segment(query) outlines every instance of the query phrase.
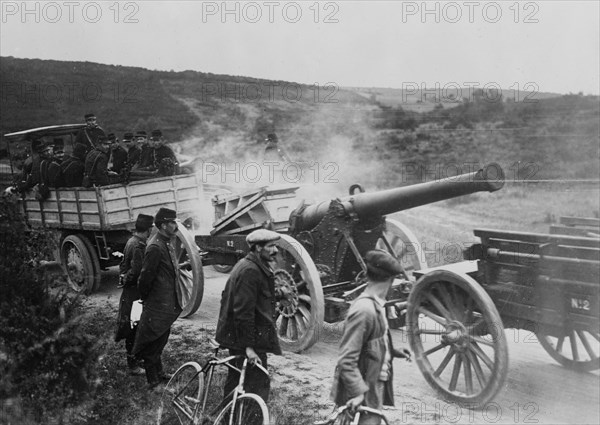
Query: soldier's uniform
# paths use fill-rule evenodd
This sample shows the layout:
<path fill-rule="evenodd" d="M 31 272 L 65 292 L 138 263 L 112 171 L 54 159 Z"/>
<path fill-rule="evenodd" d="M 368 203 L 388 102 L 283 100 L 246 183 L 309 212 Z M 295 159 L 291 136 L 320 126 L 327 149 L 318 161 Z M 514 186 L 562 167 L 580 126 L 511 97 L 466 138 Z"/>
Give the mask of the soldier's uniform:
<path fill-rule="evenodd" d="M 110 180 L 108 174 L 108 162 L 109 158 L 107 154 L 98 148 L 96 148 L 87 154 L 85 162 L 85 173 L 88 177 L 90 186 L 101 186 L 110 184 Z"/>
<path fill-rule="evenodd" d="M 66 158 L 61 164 L 62 184 L 66 187 L 81 187 L 85 169 L 85 147 L 80 145 L 75 147 L 72 155 Z"/>
<path fill-rule="evenodd" d="M 94 149 L 98 144 L 100 137 L 106 137 L 106 134 L 102 128 L 98 126 L 94 127 L 86 127 L 81 129 L 78 133 L 75 140 L 75 145 L 81 145 L 85 147 L 86 154 Z"/>

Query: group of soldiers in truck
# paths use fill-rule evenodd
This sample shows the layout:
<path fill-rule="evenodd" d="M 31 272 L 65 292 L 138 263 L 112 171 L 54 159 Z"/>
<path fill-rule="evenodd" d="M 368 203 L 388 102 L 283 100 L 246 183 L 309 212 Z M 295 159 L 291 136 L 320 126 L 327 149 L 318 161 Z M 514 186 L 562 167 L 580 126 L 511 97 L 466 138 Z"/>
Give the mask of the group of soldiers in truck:
<path fill-rule="evenodd" d="M 177 174 L 178 162 L 174 152 L 166 143 L 160 130 L 153 130 L 149 140 L 145 131 L 138 131 L 135 135 L 131 132 L 125 133 L 121 142 L 114 133 L 106 134 L 98 124 L 95 114 L 85 114 L 86 126 L 79 131 L 75 139 L 71 155 L 65 158 L 64 141 L 58 137 L 49 142 L 38 139 L 31 140 L 31 156 L 24 162 L 22 172 L 16 183 L 17 189 L 21 192 L 42 188 L 42 193 L 49 188 L 66 187 L 90 187 Z"/>

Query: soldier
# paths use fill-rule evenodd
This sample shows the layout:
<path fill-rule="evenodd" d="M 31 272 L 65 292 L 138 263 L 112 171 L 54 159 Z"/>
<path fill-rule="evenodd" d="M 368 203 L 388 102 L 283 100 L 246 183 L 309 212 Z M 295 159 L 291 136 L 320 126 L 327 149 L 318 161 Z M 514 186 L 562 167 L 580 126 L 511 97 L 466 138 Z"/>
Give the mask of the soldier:
<path fill-rule="evenodd" d="M 106 135 L 103 129 L 97 124 L 97 119 L 94 113 L 89 113 L 85 115 L 86 127 L 81 129 L 78 133 L 75 140 L 75 145 L 80 144 L 85 146 L 86 155 L 88 153 L 96 147 L 98 143 L 99 137 L 103 136 L 105 137 Z"/>
<path fill-rule="evenodd" d="M 161 175 L 165 176 L 177 174 L 178 168 L 178 161 L 174 152 L 166 143 L 165 139 L 163 137 L 161 130 L 152 130 L 152 139 L 154 147 L 154 167 L 158 172 Z"/>
<path fill-rule="evenodd" d="M 115 337 L 115 343 L 125 338 L 125 345 L 127 356 L 127 366 L 131 375 L 141 375 L 145 372 L 140 366 L 138 361 L 132 353 L 137 327 L 137 323 L 133 324 L 130 319 L 133 302 L 140 299 L 140 293 L 137 286 L 137 282 L 141 272 L 145 249 L 147 240 L 150 235 L 154 218 L 149 215 L 139 214 L 136 220 L 134 233 L 125 246 L 123 259 L 120 264 L 120 284 L 123 288 L 120 300 L 119 310 L 117 322 L 117 331 Z"/>
<path fill-rule="evenodd" d="M 83 183 L 86 187 L 107 185 L 118 181 L 118 174 L 108 170 L 109 153 L 111 148 L 112 142 L 105 136 L 100 136 L 98 139 L 98 146 L 87 154 L 85 161 L 85 175 L 88 181 Z"/>
<path fill-rule="evenodd" d="M 132 354 L 144 360 L 148 389 L 153 390 L 158 386 L 161 380 L 167 381 L 172 377 L 163 370 L 161 356 L 170 334 L 171 326 L 179 316 L 182 311 L 178 296 L 179 289 L 178 284 L 179 266 L 174 247 L 174 239 L 178 229 L 175 211 L 165 208 L 160 208 L 155 217 L 154 222 L 158 230 L 157 236 L 147 247 L 144 258 L 142 269 L 138 282 L 138 287 L 143 305 L 142 313 L 133 349 Z"/>
<path fill-rule="evenodd" d="M 146 136 L 147 136 L 145 131 L 138 131 L 135 136 L 131 145 L 128 150 L 128 163 L 130 168 L 134 168 L 140 161 L 142 150 L 146 145 Z"/>
<path fill-rule="evenodd" d="M 265 161 L 278 161 L 291 162 L 289 157 L 284 150 L 278 143 L 278 136 L 274 133 L 270 133 L 272 134 L 268 134 L 267 138 L 265 139 L 266 143 L 264 154 Z"/>
<path fill-rule="evenodd" d="M 118 174 L 127 166 L 127 150 L 120 144 L 119 140 L 114 133 L 110 133 L 107 137 L 111 142 L 111 149 L 109 154 L 108 169 Z"/>
<path fill-rule="evenodd" d="M 21 192 L 25 192 L 40 182 L 40 165 L 42 160 L 41 156 L 46 148 L 42 139 L 33 139 L 31 142 L 31 156 L 25 159 L 22 172 L 16 185 L 17 189 Z"/>
<path fill-rule="evenodd" d="M 393 376 L 392 361 L 394 357 L 410 359 L 410 352 L 405 348 L 397 350 L 393 347 L 385 312 L 386 297 L 396 275 L 400 274 L 403 270 L 398 260 L 384 250 L 371 250 L 364 257 L 367 268 L 367 286 L 363 293 L 354 301 L 347 314 L 344 326 L 344 332 L 340 345 L 340 354 L 335 371 L 334 380 L 331 396 L 337 405 L 345 405 L 354 410 L 361 405 L 380 410 L 385 405 L 394 405 L 393 390 Z M 362 414 L 359 424 L 380 424 L 380 419 L 372 415 Z"/>
<path fill-rule="evenodd" d="M 82 181 L 84 176 L 85 166 L 85 145 L 75 145 L 72 155 L 66 158 L 61 165 L 61 171 L 64 187 L 78 187 L 82 186 Z"/>
<path fill-rule="evenodd" d="M 276 299 L 273 270 L 270 265 L 278 252 L 275 242 L 281 236 L 275 232 L 264 229 L 259 229 L 249 234 L 246 239 L 250 249 L 249 254 L 237 263 L 230 275 L 222 295 L 220 310 L 215 339 L 224 347 L 229 349 L 230 355 L 245 355 L 251 364 L 258 363 L 267 368 L 267 352 L 280 356 L 281 352 L 275 326 L 275 307 Z M 248 368 L 244 386 L 247 391 L 257 394 L 267 402 L 269 398 L 270 388 L 270 379 L 257 368 Z M 229 368 L 224 390 L 225 397 L 238 385 L 239 373 Z M 243 362 L 239 360 L 232 363 L 240 369 Z"/>
<path fill-rule="evenodd" d="M 54 144 L 53 153 L 53 157 L 48 167 L 47 173 L 48 177 L 48 183 L 49 187 L 62 187 L 64 184 L 62 176 L 61 165 L 64 159 L 64 142 L 62 138 L 55 138 L 53 142 Z"/>

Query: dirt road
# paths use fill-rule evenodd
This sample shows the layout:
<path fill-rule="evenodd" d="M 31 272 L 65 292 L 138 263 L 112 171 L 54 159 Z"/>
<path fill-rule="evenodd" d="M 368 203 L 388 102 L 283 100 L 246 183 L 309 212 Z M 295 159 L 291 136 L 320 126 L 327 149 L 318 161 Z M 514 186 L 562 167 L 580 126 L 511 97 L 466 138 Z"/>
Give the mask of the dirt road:
<path fill-rule="evenodd" d="M 509 345 L 509 369 L 507 381 L 498 396 L 481 410 L 460 409 L 457 405 L 444 402 L 425 381 L 416 364 L 395 360 L 394 368 L 395 376 L 394 382 L 396 406 L 395 410 L 386 410 L 386 415 L 392 424 L 486 424 L 490 423 L 507 424 L 600 424 L 599 404 L 600 400 L 600 375 L 597 371 L 593 373 L 577 373 L 566 369 L 555 363 L 537 342 L 534 335 L 527 332 L 508 329 L 507 334 Z M 303 354 L 286 353 L 282 356 L 271 356 L 270 361 L 275 388 L 285 388 L 285 397 L 299 405 L 294 406 L 320 419 L 329 413 L 333 407 L 328 397 L 336 358 L 340 333 L 338 327 L 327 325 L 320 342 Z M 214 330 L 222 290 L 227 276 L 216 272 L 210 267 L 205 267 L 205 291 L 202 304 L 198 312 L 189 319 L 179 319 L 178 325 L 191 330 Z M 102 289 L 93 297 L 107 299 L 116 306 L 118 299 L 118 292 L 115 288 L 116 273 L 111 270 L 103 276 Z M 392 332 L 395 344 L 407 343 L 404 333 L 400 330 Z"/>

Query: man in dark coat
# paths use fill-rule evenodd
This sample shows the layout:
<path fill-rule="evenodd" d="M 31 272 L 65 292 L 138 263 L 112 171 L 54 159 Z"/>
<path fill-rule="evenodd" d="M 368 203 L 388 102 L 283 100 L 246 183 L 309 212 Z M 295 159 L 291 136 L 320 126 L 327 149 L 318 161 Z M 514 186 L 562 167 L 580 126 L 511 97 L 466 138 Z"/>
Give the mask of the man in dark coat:
<path fill-rule="evenodd" d="M 144 374 L 144 370 L 140 367 L 137 360 L 132 353 L 137 327 L 137 323 L 132 323 L 130 318 L 133 302 L 140 299 L 140 294 L 137 284 L 141 272 L 146 246 L 146 242 L 150 234 L 153 223 L 153 217 L 149 215 L 139 214 L 136 220 L 134 234 L 128 241 L 124 250 L 124 255 L 119 267 L 120 271 L 120 283 L 123 289 L 120 300 L 118 317 L 117 322 L 117 331 L 115 337 L 115 343 L 125 338 L 125 345 L 127 356 L 127 365 L 131 375 L 140 375 Z"/>
<path fill-rule="evenodd" d="M 147 142 L 147 135 L 145 131 L 138 131 L 133 139 L 133 143 L 129 146 L 128 151 L 128 163 L 130 168 L 134 168 L 140 161 L 142 149 L 146 146 Z M 125 134 L 131 134 L 130 132 Z"/>
<path fill-rule="evenodd" d="M 275 323 L 276 311 L 276 298 L 273 272 L 269 264 L 274 260 L 278 250 L 275 242 L 281 237 L 278 233 L 263 229 L 259 229 L 249 234 L 246 239 L 251 251 L 246 257 L 238 262 L 232 271 L 222 294 L 221 304 L 215 339 L 224 347 L 229 349 L 230 355 L 245 355 L 251 364 L 258 363 L 267 368 L 267 353 L 281 354 Z M 256 393 L 267 402 L 269 398 L 270 386 L 269 377 L 257 368 L 251 367 L 247 370 L 244 387 L 249 392 Z M 225 398 L 238 385 L 239 375 L 235 370 L 229 369 L 224 391 Z M 241 359 L 233 364 L 240 369 L 244 360 Z"/>
<path fill-rule="evenodd" d="M 163 137 L 161 130 L 154 130 L 152 133 L 152 139 L 154 146 L 154 166 L 158 171 L 160 175 L 165 176 L 177 174 L 178 170 L 178 161 L 176 156 L 171 147 L 167 145 L 165 140 Z"/>
<path fill-rule="evenodd" d="M 81 145 L 85 146 L 85 150 L 86 154 L 92 150 L 97 147 L 99 139 L 101 136 L 105 137 L 106 135 L 103 129 L 97 124 L 97 119 L 94 113 L 89 113 L 85 115 L 86 127 L 81 129 L 76 136 L 75 145 Z"/>
<path fill-rule="evenodd" d="M 111 149 L 109 153 L 108 170 L 114 172 L 118 174 L 127 166 L 127 156 L 128 158 L 127 150 L 120 144 L 119 140 L 114 133 L 110 133 L 107 137 L 111 142 Z"/>
<path fill-rule="evenodd" d="M 75 145 L 72 155 L 66 158 L 61 164 L 61 173 L 64 187 L 81 187 L 85 169 L 85 146 L 81 145 Z"/>
<path fill-rule="evenodd" d="M 101 186 L 110 184 L 118 181 L 118 174 L 108 170 L 109 153 L 111 148 L 112 143 L 105 135 L 98 138 L 98 146 L 87 154 L 85 161 L 85 174 L 89 180 L 89 186 Z"/>
<path fill-rule="evenodd" d="M 47 175 L 48 183 L 49 187 L 57 188 L 58 187 L 63 187 L 64 185 L 61 168 L 61 165 L 64 159 L 64 142 L 62 138 L 57 138 L 52 142 L 54 143 L 52 160 L 48 166 Z"/>
<path fill-rule="evenodd" d="M 40 165 L 43 159 L 42 156 L 46 149 L 45 144 L 42 139 L 35 139 L 31 141 L 31 156 L 25 159 L 21 175 L 16 185 L 18 190 L 24 193 L 40 182 Z"/>
<path fill-rule="evenodd" d="M 385 312 L 386 297 L 396 275 L 400 274 L 403 270 L 399 261 L 387 252 L 382 250 L 368 251 L 364 258 L 367 269 L 367 288 L 353 303 L 348 312 L 340 345 L 340 355 L 336 367 L 331 395 L 337 405 L 346 405 L 353 411 L 361 404 L 381 411 L 383 405 L 394 405 L 392 359 L 396 357 L 410 359 L 410 352 L 405 348 L 396 351 L 393 346 Z M 358 424 L 380 424 L 379 417 L 363 414 Z"/>
<path fill-rule="evenodd" d="M 132 354 L 144 360 L 144 364 L 149 390 L 157 387 L 161 380 L 169 380 L 171 376 L 163 371 L 161 356 L 170 334 L 171 326 L 179 316 L 182 311 L 178 294 L 179 266 L 174 247 L 174 241 L 178 228 L 176 221 L 176 212 L 166 208 L 160 208 L 155 217 L 155 225 L 159 231 L 156 237 L 147 247 L 144 258 L 141 273 L 137 283 L 143 305 L 143 309 L 133 349 Z"/>

